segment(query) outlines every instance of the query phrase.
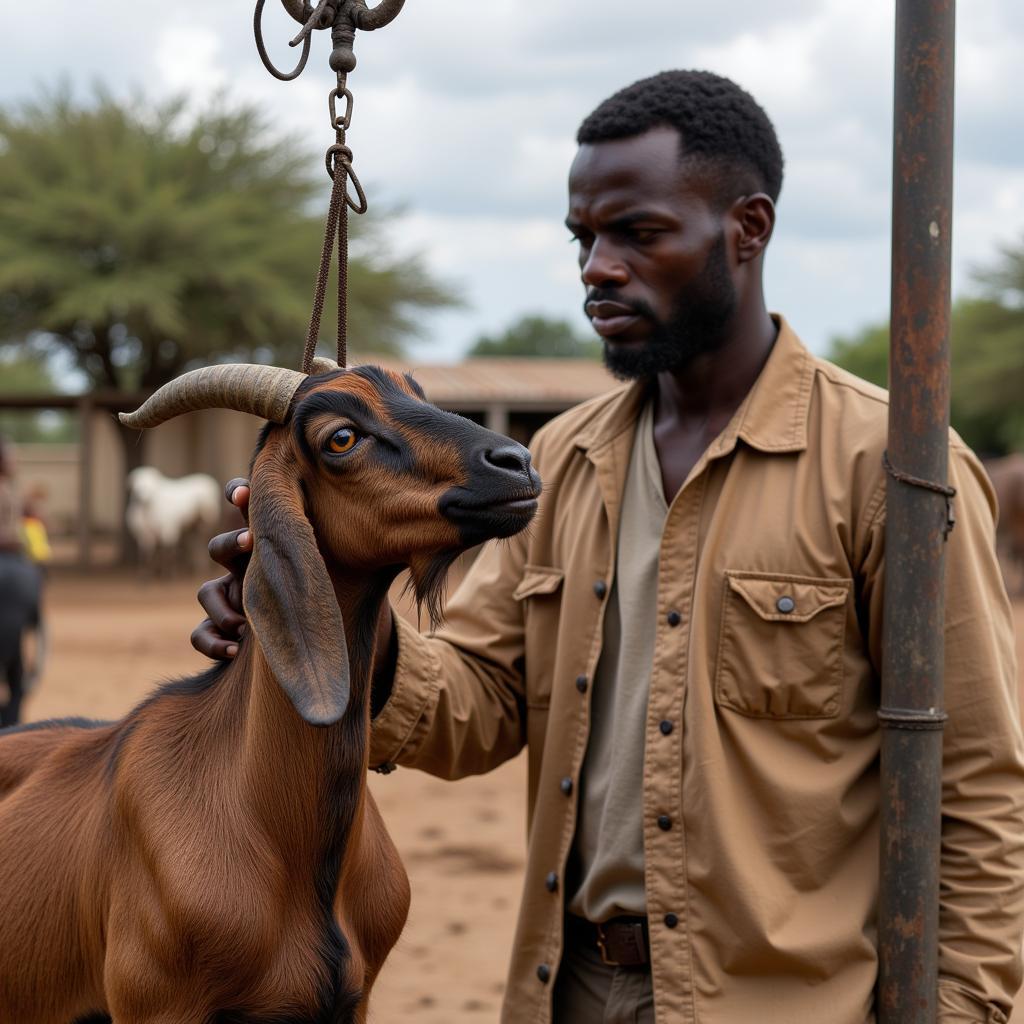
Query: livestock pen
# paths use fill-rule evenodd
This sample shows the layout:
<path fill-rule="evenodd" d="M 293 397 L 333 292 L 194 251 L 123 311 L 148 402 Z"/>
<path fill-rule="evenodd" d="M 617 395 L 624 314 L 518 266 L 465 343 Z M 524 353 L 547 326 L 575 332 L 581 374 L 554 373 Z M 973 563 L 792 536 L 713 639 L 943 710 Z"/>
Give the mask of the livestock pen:
<path fill-rule="evenodd" d="M 103 392 L 81 395 L 4 393 L 0 384 L 0 412 L 30 416 L 46 411 L 58 411 L 71 418 L 76 439 L 60 443 L 16 445 L 22 487 L 43 486 L 49 495 L 49 513 L 56 527 L 55 553 L 58 564 L 82 567 L 111 565 L 120 559 L 127 465 L 115 426 L 116 413 L 138 407 L 144 395 Z M 418 363 L 374 357 L 373 362 L 400 372 L 412 371 L 433 403 L 466 416 L 496 431 L 524 442 L 551 417 L 610 388 L 614 382 L 599 362 L 575 359 L 475 358 L 451 365 Z M 167 424 L 151 437 L 133 439 L 132 457 L 172 478 L 201 471 L 222 482 L 244 473 L 262 421 L 255 417 L 220 410 L 202 410 Z"/>

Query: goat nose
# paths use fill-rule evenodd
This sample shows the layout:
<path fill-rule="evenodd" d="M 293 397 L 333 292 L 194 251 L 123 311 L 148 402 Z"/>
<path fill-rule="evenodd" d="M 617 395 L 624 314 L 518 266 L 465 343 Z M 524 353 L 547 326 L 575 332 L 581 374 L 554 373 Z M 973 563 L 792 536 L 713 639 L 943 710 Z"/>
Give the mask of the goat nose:
<path fill-rule="evenodd" d="M 531 462 L 529 452 L 522 446 L 514 442 L 509 443 L 485 450 L 484 455 L 485 462 L 494 467 L 502 470 L 529 475 Z"/>

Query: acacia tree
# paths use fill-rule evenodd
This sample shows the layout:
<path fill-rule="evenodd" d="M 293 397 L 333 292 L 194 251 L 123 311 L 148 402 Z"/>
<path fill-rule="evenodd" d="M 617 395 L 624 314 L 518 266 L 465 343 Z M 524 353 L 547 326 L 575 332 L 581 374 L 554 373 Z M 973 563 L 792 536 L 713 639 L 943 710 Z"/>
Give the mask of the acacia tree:
<path fill-rule="evenodd" d="M 44 354 L 65 350 L 95 388 L 150 391 L 194 365 L 242 358 L 298 367 L 306 330 L 329 184 L 318 159 L 294 139 L 273 134 L 255 108 L 218 102 L 190 116 L 183 101 L 122 103 L 101 90 L 83 104 L 56 93 L 0 112 L 0 345 L 19 345 Z M 454 297 L 415 260 L 388 257 L 370 221 L 350 218 L 355 256 L 350 267 L 349 323 L 354 348 L 362 352 L 398 351 L 424 310 L 451 303 Z M 126 471 L 143 461 L 143 448 L 135 432 L 122 433 Z M 333 311 L 326 309 L 323 334 L 331 331 Z"/>

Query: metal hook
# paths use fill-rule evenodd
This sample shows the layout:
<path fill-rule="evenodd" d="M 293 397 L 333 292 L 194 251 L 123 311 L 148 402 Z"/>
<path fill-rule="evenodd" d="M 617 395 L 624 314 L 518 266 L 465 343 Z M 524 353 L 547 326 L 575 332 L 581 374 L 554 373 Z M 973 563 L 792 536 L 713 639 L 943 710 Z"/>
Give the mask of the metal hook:
<path fill-rule="evenodd" d="M 262 31 L 262 13 L 266 0 L 257 0 L 254 16 L 254 34 L 259 55 L 266 69 L 276 78 L 283 81 L 290 81 L 296 79 L 303 71 L 307 63 L 311 47 L 311 36 L 307 35 L 303 42 L 303 50 L 296 68 L 288 73 L 281 72 L 272 62 L 265 47 Z"/>
<path fill-rule="evenodd" d="M 321 0 L 317 7 L 311 14 L 301 30 L 290 42 L 289 46 L 295 46 L 309 38 L 314 30 L 326 28 L 333 24 L 336 12 L 331 0 Z"/>
<path fill-rule="evenodd" d="M 383 0 L 374 8 L 370 9 L 363 0 L 354 0 L 353 20 L 357 28 L 366 31 L 378 29 L 390 23 L 402 10 L 405 0 Z"/>

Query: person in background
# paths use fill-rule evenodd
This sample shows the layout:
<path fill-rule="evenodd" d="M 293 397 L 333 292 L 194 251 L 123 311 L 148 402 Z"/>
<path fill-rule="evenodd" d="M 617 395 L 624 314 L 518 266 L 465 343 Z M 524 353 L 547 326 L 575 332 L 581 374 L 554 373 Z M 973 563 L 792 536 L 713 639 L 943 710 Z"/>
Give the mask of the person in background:
<path fill-rule="evenodd" d="M 46 497 L 46 489 L 41 485 L 36 485 L 25 495 L 22 514 L 22 534 L 27 555 L 40 569 L 41 573 L 45 576 L 45 570 L 52 557 L 52 550 L 49 540 L 49 535 L 43 511 Z"/>
<path fill-rule="evenodd" d="M 784 174 L 781 148 L 766 112 L 735 83 L 706 71 L 672 71 L 635 83 L 607 99 L 581 123 L 570 173 L 566 224 L 576 246 L 586 313 L 622 386 L 549 422 L 530 444 L 545 490 L 532 527 L 505 543 L 486 545 L 447 607 L 445 627 L 428 635 L 387 614 L 377 640 L 370 764 L 412 766 L 449 779 L 486 771 L 529 748 L 529 826 L 525 885 L 502 1019 L 505 1024 L 874 1024 L 878 959 L 879 705 L 885 554 L 887 394 L 809 352 L 788 322 L 765 306 L 762 272 Z M 1020 982 L 1024 897 L 1024 748 L 1018 716 L 1012 618 L 994 554 L 995 495 L 976 457 L 951 433 L 948 476 L 956 491 L 956 526 L 947 543 L 946 639 L 938 1018 L 941 1024 L 1005 1024 Z M 220 658 L 238 650 L 238 583 L 253 536 L 247 531 L 214 540 L 210 552 L 234 571 L 200 597 L 211 619 L 193 635 L 197 648 Z M 249 489 L 236 486 L 232 498 L 243 508 Z"/>
<path fill-rule="evenodd" d="M 41 624 L 41 572 L 26 554 L 22 526 L 22 507 L 15 481 L 13 448 L 7 440 L 0 436 L 0 683 L 6 690 L 0 689 L 0 728 L 18 724 L 22 701 L 27 683 L 36 672 L 27 670 L 24 655 L 25 638 L 28 632 L 35 631 L 37 636 L 36 659 L 37 669 L 40 649 L 39 639 Z"/>

